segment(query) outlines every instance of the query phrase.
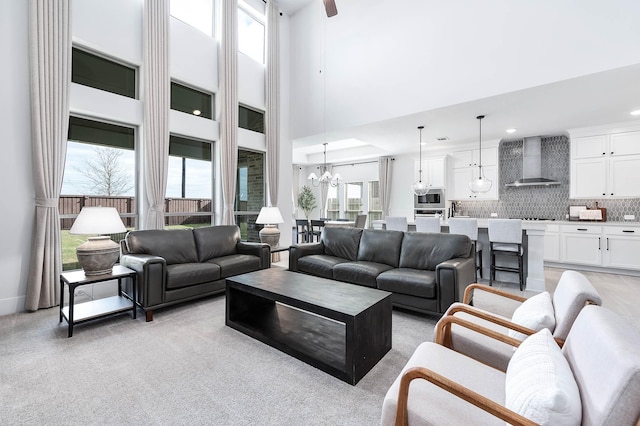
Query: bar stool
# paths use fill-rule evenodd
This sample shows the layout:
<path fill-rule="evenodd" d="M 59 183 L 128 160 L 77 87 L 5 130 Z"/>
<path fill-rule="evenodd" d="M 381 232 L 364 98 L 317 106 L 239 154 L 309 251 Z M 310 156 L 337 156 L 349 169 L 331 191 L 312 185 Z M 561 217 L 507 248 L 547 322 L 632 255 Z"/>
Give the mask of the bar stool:
<path fill-rule="evenodd" d="M 488 219 L 488 231 L 490 246 L 491 267 L 490 280 L 490 286 L 495 278 L 495 271 L 501 271 L 519 273 L 520 292 L 524 287 L 523 259 L 522 236 L 522 221 L 519 219 Z M 496 266 L 495 259 L 495 255 L 503 255 L 516 256 L 518 260 L 518 268 L 503 266 Z"/>
<path fill-rule="evenodd" d="M 476 269 L 476 282 L 478 277 L 478 269 L 480 272 L 480 278 L 483 278 L 482 273 L 483 264 L 482 253 L 483 248 L 482 243 L 478 241 L 478 227 L 476 218 L 450 218 L 448 221 L 450 234 L 459 234 L 468 236 L 472 241 L 474 245 L 476 255 L 474 261 Z"/>
<path fill-rule="evenodd" d="M 386 223 L 386 230 L 408 231 L 408 227 L 407 218 L 403 216 L 401 217 L 388 216 L 385 221 Z"/>
<path fill-rule="evenodd" d="M 309 224 L 308 220 L 304 219 L 296 219 L 296 226 L 295 231 L 296 239 L 296 243 L 300 243 L 300 236 L 302 236 L 302 242 L 304 243 L 309 242 Z"/>
<path fill-rule="evenodd" d="M 310 242 L 313 242 L 315 236 L 317 242 L 319 242 L 321 237 L 322 229 L 323 229 L 325 225 L 325 221 L 323 220 L 311 220 L 310 223 Z"/>
<path fill-rule="evenodd" d="M 434 233 L 441 233 L 441 225 L 439 217 L 416 217 L 415 222 L 417 232 Z"/>

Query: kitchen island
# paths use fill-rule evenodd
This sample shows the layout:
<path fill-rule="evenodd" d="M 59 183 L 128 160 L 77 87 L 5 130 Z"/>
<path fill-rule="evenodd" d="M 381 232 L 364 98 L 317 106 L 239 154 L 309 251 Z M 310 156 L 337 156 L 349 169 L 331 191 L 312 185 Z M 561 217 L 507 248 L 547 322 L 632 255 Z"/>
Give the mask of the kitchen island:
<path fill-rule="evenodd" d="M 524 265 L 524 271 L 526 290 L 540 292 L 545 291 L 544 262 L 545 231 L 548 223 L 553 223 L 553 221 L 532 221 L 522 220 L 523 233 Z M 488 280 L 490 272 L 490 255 L 488 235 L 488 219 L 484 218 L 478 218 L 478 239 L 482 244 L 484 249 L 482 250 L 483 263 L 482 277 Z M 511 273 L 496 271 L 496 281 L 518 283 L 518 274 Z M 501 265 L 517 267 L 517 259 L 509 259 L 502 255 L 499 260 Z M 373 229 L 384 229 L 385 225 L 383 219 L 372 223 Z M 441 221 L 441 231 L 448 233 L 449 229 L 447 221 Z M 415 231 L 415 223 L 409 222 L 409 231 Z"/>

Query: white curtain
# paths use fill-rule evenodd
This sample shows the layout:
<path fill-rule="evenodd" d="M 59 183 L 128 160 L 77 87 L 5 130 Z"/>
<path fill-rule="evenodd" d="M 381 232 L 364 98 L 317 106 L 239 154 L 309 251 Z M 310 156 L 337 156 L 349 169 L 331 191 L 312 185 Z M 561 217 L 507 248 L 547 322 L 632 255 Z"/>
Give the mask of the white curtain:
<path fill-rule="evenodd" d="M 237 62 L 238 49 L 237 36 L 237 0 L 221 0 L 221 26 L 220 77 L 220 95 L 221 99 L 220 118 L 220 146 L 223 206 L 223 213 L 222 224 L 235 224 L 234 208 L 238 154 L 237 132 L 238 124 Z"/>
<path fill-rule="evenodd" d="M 279 168 L 279 159 L 280 155 L 279 142 L 280 130 L 279 126 L 280 110 L 280 98 L 279 87 L 280 69 L 279 46 L 279 12 L 276 3 L 272 0 L 267 0 L 267 11 L 266 76 L 266 146 L 268 194 L 268 206 L 276 206 L 278 202 Z"/>
<path fill-rule="evenodd" d="M 35 196 L 35 219 L 25 307 L 29 312 L 59 304 L 59 277 L 61 270 L 61 247 L 58 202 L 61 189 L 66 154 L 69 114 L 69 95 L 71 76 L 70 0 L 29 0 L 29 44 L 31 93 L 32 155 Z"/>
<path fill-rule="evenodd" d="M 321 209 L 321 217 L 328 217 L 327 201 L 328 195 L 329 184 L 320 184 L 321 204 L 320 203 Z M 333 177 L 333 166 L 327 166 L 327 169 Z M 324 173 L 324 169 L 320 168 L 320 174 Z"/>
<path fill-rule="evenodd" d="M 379 186 L 382 214 L 383 219 L 390 214 L 390 200 L 391 196 L 392 174 L 392 166 L 393 158 L 389 157 L 380 157 L 378 161 L 379 175 Z"/>
<path fill-rule="evenodd" d="M 143 127 L 143 146 L 145 190 L 148 206 L 144 228 L 149 229 L 162 229 L 164 225 L 164 204 L 168 170 L 169 137 L 170 82 L 169 63 L 169 0 L 145 0 L 144 5 L 143 28 L 143 58 L 142 71 L 144 115 Z"/>
<path fill-rule="evenodd" d="M 297 216 L 297 210 L 298 206 L 297 206 L 300 189 L 299 183 L 301 167 L 295 163 L 292 167 L 292 197 L 293 207 L 292 211 L 294 220 Z"/>

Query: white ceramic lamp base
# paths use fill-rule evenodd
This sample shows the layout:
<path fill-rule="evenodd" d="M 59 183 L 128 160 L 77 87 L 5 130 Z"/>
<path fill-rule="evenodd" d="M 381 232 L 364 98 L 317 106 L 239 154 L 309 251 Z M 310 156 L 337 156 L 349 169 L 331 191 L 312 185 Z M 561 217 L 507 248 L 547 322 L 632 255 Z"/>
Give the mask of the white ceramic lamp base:
<path fill-rule="evenodd" d="M 264 225 L 263 229 L 259 231 L 260 241 L 263 243 L 269 244 L 272 249 L 279 245 L 280 236 L 280 232 L 276 225 Z M 280 253 L 272 253 L 272 262 L 276 262 L 280 261 Z"/>

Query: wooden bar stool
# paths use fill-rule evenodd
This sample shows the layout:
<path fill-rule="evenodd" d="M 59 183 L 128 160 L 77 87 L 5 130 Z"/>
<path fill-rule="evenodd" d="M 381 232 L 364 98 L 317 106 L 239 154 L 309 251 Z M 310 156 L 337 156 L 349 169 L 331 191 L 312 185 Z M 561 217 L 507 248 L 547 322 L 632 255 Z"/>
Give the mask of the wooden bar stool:
<path fill-rule="evenodd" d="M 476 269 L 476 282 L 478 277 L 478 269 L 480 272 L 480 278 L 483 278 L 482 268 L 483 268 L 482 252 L 483 248 L 482 243 L 478 241 L 478 226 L 476 218 L 451 218 L 448 220 L 449 226 L 449 234 L 459 234 L 468 236 L 472 241 L 474 245 L 476 255 L 474 260 Z"/>
<path fill-rule="evenodd" d="M 523 251 L 522 242 L 522 221 L 519 219 L 488 219 L 488 231 L 490 246 L 491 267 L 490 280 L 489 284 L 492 285 L 493 280 L 495 280 L 495 271 L 511 272 L 519 274 L 520 292 L 524 289 Z M 495 258 L 496 255 L 516 256 L 518 260 L 518 268 L 503 266 L 497 266 Z"/>

